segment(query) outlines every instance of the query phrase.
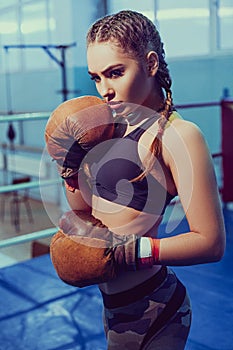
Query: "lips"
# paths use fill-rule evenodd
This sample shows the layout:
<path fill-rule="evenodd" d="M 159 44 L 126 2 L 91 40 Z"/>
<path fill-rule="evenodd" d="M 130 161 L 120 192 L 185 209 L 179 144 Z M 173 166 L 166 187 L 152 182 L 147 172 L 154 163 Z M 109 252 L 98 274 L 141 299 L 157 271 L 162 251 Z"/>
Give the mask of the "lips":
<path fill-rule="evenodd" d="M 115 102 L 108 102 L 108 104 L 110 108 L 115 110 L 116 111 L 120 108 L 124 107 L 123 106 L 123 102 L 119 101 Z"/>
<path fill-rule="evenodd" d="M 114 115 L 117 116 L 122 116 L 128 113 L 128 104 L 122 101 L 120 101 L 114 102 L 112 101 L 108 103 L 109 106 L 112 110 Z"/>

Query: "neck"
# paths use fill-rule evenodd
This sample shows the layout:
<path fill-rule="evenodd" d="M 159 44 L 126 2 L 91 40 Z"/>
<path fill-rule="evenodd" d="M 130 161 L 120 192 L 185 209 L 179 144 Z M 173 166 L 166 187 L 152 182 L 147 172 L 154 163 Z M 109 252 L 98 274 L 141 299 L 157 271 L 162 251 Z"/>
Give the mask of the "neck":
<path fill-rule="evenodd" d="M 157 113 L 156 112 L 154 109 L 142 106 L 140 106 L 133 112 L 128 114 L 125 118 L 128 124 L 132 126 L 132 125 L 136 125 L 140 123 L 142 121 L 149 118 L 154 117 L 155 117 Z M 158 118 L 160 117 L 158 114 Z"/>
<path fill-rule="evenodd" d="M 150 95 L 146 101 L 145 100 L 144 105 L 153 110 L 159 112 L 164 108 L 165 99 L 163 91 L 160 85 L 155 81 L 155 85 L 154 83 L 153 89 Z"/>

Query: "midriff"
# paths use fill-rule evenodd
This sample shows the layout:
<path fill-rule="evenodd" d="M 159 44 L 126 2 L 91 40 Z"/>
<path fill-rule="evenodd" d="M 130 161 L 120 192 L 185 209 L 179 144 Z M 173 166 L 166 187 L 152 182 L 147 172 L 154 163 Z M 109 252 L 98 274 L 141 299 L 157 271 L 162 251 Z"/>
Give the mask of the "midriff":
<path fill-rule="evenodd" d="M 115 203 L 110 202 L 102 198 L 93 196 L 92 206 L 93 210 L 93 215 L 100 220 L 114 233 L 121 235 L 132 235 L 157 237 L 158 227 L 162 220 L 162 216 L 156 216 L 142 212 L 139 212 L 131 208 L 125 207 Z M 121 273 L 118 277 L 108 282 L 99 285 L 100 289 L 107 294 L 113 294 L 121 292 L 137 286 L 139 284 L 145 281 L 158 272 L 162 266 L 158 265 L 155 265 L 151 268 L 137 271 L 130 271 Z"/>

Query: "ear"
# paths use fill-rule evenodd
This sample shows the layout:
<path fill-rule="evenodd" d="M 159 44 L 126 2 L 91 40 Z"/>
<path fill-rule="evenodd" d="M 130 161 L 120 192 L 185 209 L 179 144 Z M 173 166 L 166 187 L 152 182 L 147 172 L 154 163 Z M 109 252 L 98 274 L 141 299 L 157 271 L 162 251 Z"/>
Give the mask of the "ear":
<path fill-rule="evenodd" d="M 153 77 L 154 76 L 155 76 L 158 70 L 159 66 L 159 61 L 157 53 L 154 51 L 149 51 L 146 57 L 147 61 L 147 68 L 149 76 Z"/>

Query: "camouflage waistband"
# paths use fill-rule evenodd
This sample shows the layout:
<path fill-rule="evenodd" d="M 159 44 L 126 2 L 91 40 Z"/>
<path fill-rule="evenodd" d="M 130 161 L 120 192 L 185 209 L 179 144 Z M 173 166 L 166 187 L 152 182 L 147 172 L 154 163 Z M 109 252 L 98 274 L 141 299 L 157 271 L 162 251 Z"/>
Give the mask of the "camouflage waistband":
<path fill-rule="evenodd" d="M 165 280 L 167 276 L 167 268 L 166 266 L 162 266 L 160 270 L 153 276 L 144 282 L 128 290 L 119 293 L 113 294 L 107 294 L 102 291 L 101 292 L 103 299 L 104 306 L 109 309 L 111 309 L 125 306 L 135 302 L 143 298 L 152 292 L 162 284 Z"/>

